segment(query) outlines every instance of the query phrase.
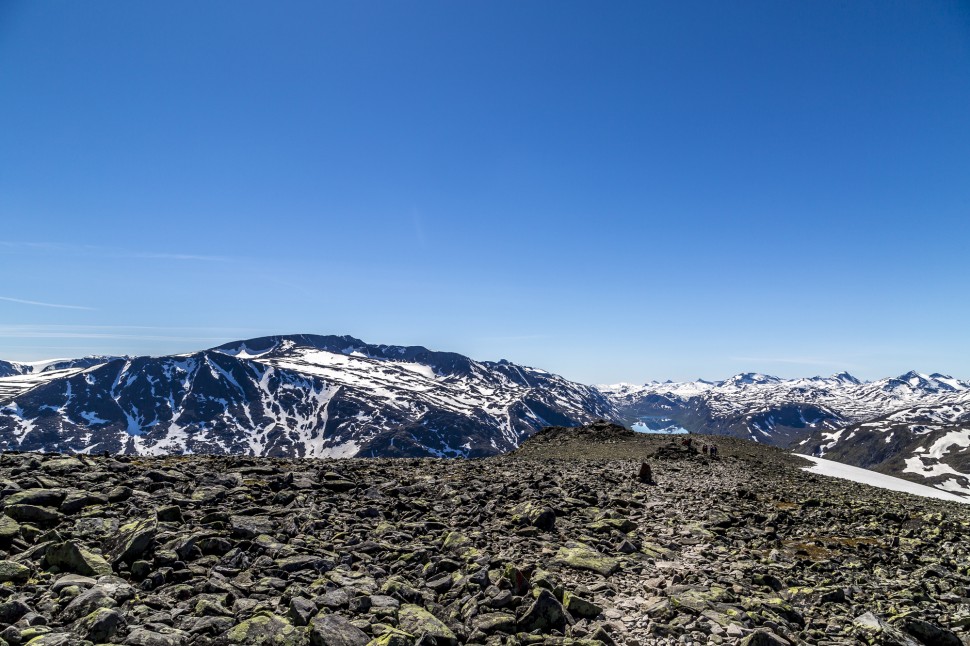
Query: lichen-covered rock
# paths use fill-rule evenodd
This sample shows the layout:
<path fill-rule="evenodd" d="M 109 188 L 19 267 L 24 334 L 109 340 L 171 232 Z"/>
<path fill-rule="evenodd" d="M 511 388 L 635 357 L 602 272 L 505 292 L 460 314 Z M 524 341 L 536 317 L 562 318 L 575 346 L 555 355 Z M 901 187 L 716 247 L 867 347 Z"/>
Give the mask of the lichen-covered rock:
<path fill-rule="evenodd" d="M 515 630 L 516 623 L 514 615 L 504 612 L 494 612 L 478 615 L 473 622 L 475 628 L 485 634 L 490 634 L 498 632 L 512 634 Z"/>
<path fill-rule="evenodd" d="M 123 643 L 127 646 L 184 646 L 187 642 L 189 635 L 183 631 L 169 628 L 160 628 L 156 630 L 140 627 L 131 631 Z"/>
<path fill-rule="evenodd" d="M 7 624 L 13 624 L 17 622 L 26 615 L 31 612 L 31 608 L 21 600 L 13 599 L 0 603 L 0 623 Z"/>
<path fill-rule="evenodd" d="M 157 532 L 157 522 L 155 518 L 147 518 L 127 523 L 119 527 L 117 537 L 111 541 L 106 554 L 113 563 L 125 562 L 130 563 L 142 556 L 153 542 Z"/>
<path fill-rule="evenodd" d="M 80 594 L 68 603 L 59 614 L 58 619 L 66 623 L 73 622 L 81 618 L 89 615 L 100 608 L 113 608 L 117 606 L 117 601 L 108 594 L 105 589 L 99 586 L 96 586 Z"/>
<path fill-rule="evenodd" d="M 414 636 L 402 631 L 393 628 L 385 631 L 378 637 L 368 642 L 366 646 L 414 646 L 416 641 Z"/>
<path fill-rule="evenodd" d="M 22 504 L 57 508 L 62 502 L 68 494 L 66 490 L 58 488 L 31 488 L 15 492 L 4 498 L 3 503 L 4 507 Z"/>
<path fill-rule="evenodd" d="M 347 619 L 339 615 L 331 614 L 319 614 L 310 621 L 309 639 L 312 646 L 363 646 L 369 642 L 370 637 Z"/>
<path fill-rule="evenodd" d="M 426 637 L 433 638 L 435 642 L 444 646 L 450 646 L 457 643 L 457 639 L 454 633 L 440 620 L 422 607 L 411 604 L 401 605 L 398 615 L 400 629 L 413 636 L 420 639 Z"/>
<path fill-rule="evenodd" d="M 791 642 L 769 630 L 757 630 L 740 641 L 740 646 L 791 646 Z"/>
<path fill-rule="evenodd" d="M 294 597 L 290 599 L 288 611 L 286 617 L 293 623 L 298 626 L 307 626 L 317 611 L 317 605 L 312 601 L 303 597 Z"/>
<path fill-rule="evenodd" d="M 81 646 L 82 640 L 76 634 L 65 632 L 50 632 L 34 637 L 24 643 L 30 646 Z"/>
<path fill-rule="evenodd" d="M 4 514 L 0 514 L 0 541 L 8 541 L 20 535 L 20 524 L 12 518 Z"/>
<path fill-rule="evenodd" d="M 588 530 L 597 533 L 609 533 L 613 531 L 618 531 L 622 533 L 627 533 L 636 529 L 638 525 L 626 518 L 604 518 L 593 522 L 586 526 Z"/>
<path fill-rule="evenodd" d="M 101 556 L 78 546 L 73 540 L 48 546 L 45 556 L 45 560 L 48 566 L 56 567 L 65 572 L 72 572 L 86 576 L 94 576 L 111 575 L 113 571 L 109 563 Z"/>
<path fill-rule="evenodd" d="M 294 555 L 276 560 L 276 566 L 285 572 L 291 573 L 303 570 L 319 570 L 328 569 L 334 565 L 318 555 Z"/>
<path fill-rule="evenodd" d="M 59 507 L 59 511 L 65 514 L 75 514 L 91 506 L 107 504 L 108 500 L 107 496 L 99 493 L 83 491 L 70 491 Z"/>
<path fill-rule="evenodd" d="M 920 618 L 914 617 L 905 617 L 900 622 L 900 626 L 904 631 L 924 644 L 929 644 L 935 646 L 961 646 L 961 640 L 955 633 L 938 625 Z"/>
<path fill-rule="evenodd" d="M 273 519 L 261 516 L 232 516 L 230 522 L 233 535 L 240 538 L 251 539 L 263 534 L 271 534 L 277 525 Z"/>
<path fill-rule="evenodd" d="M 888 646 L 922 646 L 919 641 L 897 628 L 881 617 L 868 611 L 853 619 L 852 623 L 862 637 L 867 640 Z M 758 643 L 751 646 L 760 646 Z"/>
<path fill-rule="evenodd" d="M 544 633 L 554 630 L 560 631 L 564 630 L 567 621 L 566 612 L 561 603 L 547 590 L 541 588 L 535 600 L 522 617 L 517 621 L 517 626 L 520 631 L 526 632 L 539 631 Z"/>
<path fill-rule="evenodd" d="M 575 542 L 570 542 L 560 548 L 556 556 L 558 562 L 573 568 L 593 571 L 603 576 L 609 576 L 620 569 L 618 559 L 604 555 L 588 545 Z"/>
<path fill-rule="evenodd" d="M 263 614 L 259 614 L 238 624 L 229 631 L 226 636 L 230 643 L 257 646 L 299 646 L 308 643 L 307 631 L 292 625 L 288 620 L 278 615 L 268 612 Z"/>
<path fill-rule="evenodd" d="M 594 619 L 602 612 L 602 608 L 594 603 L 575 594 L 569 591 L 565 591 L 563 598 L 563 605 L 572 616 L 580 618 Z"/>
<path fill-rule="evenodd" d="M 74 630 L 84 636 L 87 640 L 97 643 L 108 642 L 125 624 L 124 616 L 115 609 L 100 608 L 76 622 Z"/>
<path fill-rule="evenodd" d="M 21 523 L 30 523 L 39 525 L 44 527 L 54 525 L 60 522 L 63 516 L 58 512 L 52 509 L 42 506 L 27 504 L 8 504 L 4 509 L 4 513 L 8 516 Z"/>
<path fill-rule="evenodd" d="M 30 568 L 20 563 L 7 560 L 0 560 L 0 582 L 25 582 L 30 576 Z"/>
<path fill-rule="evenodd" d="M 555 511 L 550 507 L 531 501 L 526 501 L 513 507 L 511 511 L 511 520 L 513 524 L 520 525 L 528 525 L 533 526 L 542 531 L 551 531 L 554 527 L 556 518 Z"/>

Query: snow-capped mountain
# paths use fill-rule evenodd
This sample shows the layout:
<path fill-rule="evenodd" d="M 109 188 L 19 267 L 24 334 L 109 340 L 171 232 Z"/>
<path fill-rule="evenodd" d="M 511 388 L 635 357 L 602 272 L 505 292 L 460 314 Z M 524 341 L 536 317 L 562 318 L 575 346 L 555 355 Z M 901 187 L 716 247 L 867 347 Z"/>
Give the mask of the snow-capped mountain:
<path fill-rule="evenodd" d="M 29 362 L 11 362 L 0 360 L 0 378 L 15 376 L 48 374 L 74 368 L 81 369 L 107 362 L 116 357 L 104 356 L 87 356 L 79 358 L 63 358 Z"/>
<path fill-rule="evenodd" d="M 85 368 L 63 368 L 64 372 L 0 399 L 0 448 L 54 451 L 152 453 L 229 453 L 278 456 L 483 456 L 512 449 L 535 430 L 550 424 L 572 424 L 619 416 L 610 400 L 592 387 L 580 385 L 544 371 L 504 362 L 479 362 L 455 353 L 431 351 L 422 347 L 370 345 L 349 336 L 290 335 L 251 339 L 187 355 L 111 359 Z M 23 378 L 23 374 L 0 379 L 0 389 L 6 381 Z"/>
<path fill-rule="evenodd" d="M 598 388 L 612 399 L 627 422 L 659 420 L 681 426 L 691 432 L 735 436 L 794 449 L 801 452 L 916 480 L 921 480 L 945 490 L 970 493 L 970 384 L 945 375 L 910 372 L 900 376 L 864 383 L 846 372 L 828 377 L 785 379 L 754 373 L 741 374 L 719 382 L 654 382 L 643 385 L 617 384 Z"/>
<path fill-rule="evenodd" d="M 371 345 L 347 336 L 289 335 L 241 341 L 190 354 L 162 357 L 90 357 L 29 363 L 0 363 L 0 449 L 133 453 L 227 453 L 279 456 L 484 456 L 509 450 L 545 425 L 572 425 L 600 418 L 751 439 L 919 481 L 952 492 L 970 492 L 970 384 L 941 374 L 911 373 L 865 383 L 846 373 L 825 377 L 787 379 L 747 372 L 719 382 L 697 381 L 587 387 L 535 368 L 505 362 L 476 361 L 458 354 L 413 347 Z"/>
<path fill-rule="evenodd" d="M 959 403 L 970 399 L 970 384 L 939 374 L 926 375 L 910 371 L 902 376 L 864 383 L 847 373 L 824 377 L 786 379 L 754 373 L 744 373 L 719 382 L 654 382 L 642 385 L 619 384 L 598 387 L 614 401 L 629 421 L 661 415 L 673 419 L 690 431 L 732 435 L 783 446 L 802 440 L 814 429 L 839 429 L 856 422 L 867 421 L 907 408 Z"/>

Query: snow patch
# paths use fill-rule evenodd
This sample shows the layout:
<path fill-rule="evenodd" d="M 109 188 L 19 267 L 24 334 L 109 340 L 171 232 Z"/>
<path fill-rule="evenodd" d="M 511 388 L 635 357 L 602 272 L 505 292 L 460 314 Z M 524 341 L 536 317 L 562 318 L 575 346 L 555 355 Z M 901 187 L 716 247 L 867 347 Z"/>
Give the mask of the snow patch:
<path fill-rule="evenodd" d="M 80 415 L 88 424 L 105 424 L 109 422 L 109 420 L 102 419 L 98 417 L 95 413 L 91 412 L 81 412 Z"/>
<path fill-rule="evenodd" d="M 970 477 L 970 475 L 959 472 L 949 465 L 944 463 L 925 464 L 922 456 L 914 456 L 905 460 L 906 467 L 902 472 L 914 473 L 926 478 L 947 475 L 953 475 L 966 477 Z"/>
<path fill-rule="evenodd" d="M 928 452 L 928 457 L 941 458 L 949 451 L 951 446 L 956 446 L 964 448 L 970 448 L 970 429 L 962 429 L 952 431 L 940 438 L 929 447 Z"/>
<path fill-rule="evenodd" d="M 356 442 L 352 441 L 349 441 L 324 449 L 320 457 L 339 458 L 350 458 L 356 455 L 360 448 L 360 445 Z"/>
<path fill-rule="evenodd" d="M 843 479 L 889 490 L 903 492 L 930 498 L 970 504 L 970 497 L 966 497 L 928 486 L 922 485 L 869 470 L 811 456 L 799 456 L 815 462 L 814 466 L 802 469 L 816 474 Z"/>

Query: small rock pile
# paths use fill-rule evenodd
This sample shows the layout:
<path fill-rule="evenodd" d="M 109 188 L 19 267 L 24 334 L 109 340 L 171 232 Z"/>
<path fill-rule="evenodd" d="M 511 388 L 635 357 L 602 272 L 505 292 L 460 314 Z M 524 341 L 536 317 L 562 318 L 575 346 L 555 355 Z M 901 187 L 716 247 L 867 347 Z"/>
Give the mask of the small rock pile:
<path fill-rule="evenodd" d="M 571 433 L 566 429 L 542 433 L 511 455 L 481 460 L 389 459 L 315 460 L 201 456 L 142 458 L 4 453 L 0 465 L 0 645 L 126 644 L 136 646 L 263 644 L 275 646 L 481 644 L 899 644 L 909 646 L 970 643 L 970 508 L 831 480 L 800 471 L 801 460 L 775 449 L 720 439 L 721 457 L 658 458 L 666 439 L 616 432 L 601 425 Z M 651 463 L 655 486 L 636 481 L 637 470 L 644 459 Z"/>

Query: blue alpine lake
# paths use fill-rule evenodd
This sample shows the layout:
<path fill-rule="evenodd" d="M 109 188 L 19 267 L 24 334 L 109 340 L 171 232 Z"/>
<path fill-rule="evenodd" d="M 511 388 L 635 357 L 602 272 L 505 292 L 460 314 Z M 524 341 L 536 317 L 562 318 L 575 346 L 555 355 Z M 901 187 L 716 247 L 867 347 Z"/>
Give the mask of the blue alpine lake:
<path fill-rule="evenodd" d="M 649 416 L 647 417 L 641 417 L 637 423 L 632 425 L 631 429 L 639 433 L 660 434 L 687 434 L 688 430 L 680 426 L 674 421 L 668 418 L 657 416 Z"/>

